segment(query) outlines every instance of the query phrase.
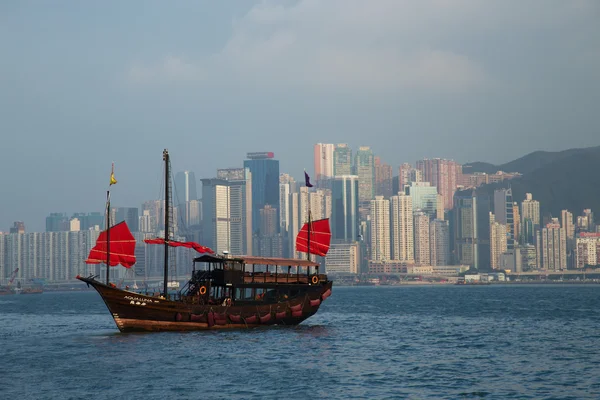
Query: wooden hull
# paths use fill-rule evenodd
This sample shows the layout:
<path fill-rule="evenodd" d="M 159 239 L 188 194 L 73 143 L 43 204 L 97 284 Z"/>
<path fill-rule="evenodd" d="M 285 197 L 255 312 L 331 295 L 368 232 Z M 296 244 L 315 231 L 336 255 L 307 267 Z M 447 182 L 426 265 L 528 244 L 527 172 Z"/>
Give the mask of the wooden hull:
<path fill-rule="evenodd" d="M 77 277 L 82 281 L 94 287 L 100 295 L 111 313 L 120 332 L 167 331 L 188 331 L 230 329 L 244 329 L 262 326 L 283 325 L 297 325 L 317 312 L 322 301 L 326 299 L 331 293 L 332 282 L 328 281 L 321 284 L 308 286 L 305 292 L 298 296 L 282 302 L 269 304 L 233 305 L 229 306 L 192 304 L 187 302 L 166 300 L 158 297 L 145 295 L 109 286 L 93 279 Z"/>

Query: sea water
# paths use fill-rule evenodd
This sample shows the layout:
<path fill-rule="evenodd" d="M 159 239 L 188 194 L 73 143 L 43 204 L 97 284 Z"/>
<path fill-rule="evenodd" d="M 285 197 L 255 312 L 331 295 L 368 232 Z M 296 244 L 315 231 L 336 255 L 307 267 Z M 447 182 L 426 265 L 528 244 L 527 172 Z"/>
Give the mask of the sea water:
<path fill-rule="evenodd" d="M 336 287 L 317 314 L 298 326 L 247 330 L 174 333 L 120 334 L 100 297 L 96 292 L 61 292 L 0 297 L 0 399 L 315 399 L 412 398 L 567 399 L 600 398 L 600 285 L 494 285 L 478 286 Z"/>

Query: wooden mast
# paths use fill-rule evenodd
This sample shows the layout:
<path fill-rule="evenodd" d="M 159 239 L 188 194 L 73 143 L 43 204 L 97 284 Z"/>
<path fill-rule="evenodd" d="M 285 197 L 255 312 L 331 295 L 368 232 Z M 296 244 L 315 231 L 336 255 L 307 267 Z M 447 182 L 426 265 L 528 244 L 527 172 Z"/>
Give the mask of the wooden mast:
<path fill-rule="evenodd" d="M 168 268 L 169 246 L 168 242 L 169 240 L 169 206 L 170 208 L 169 199 L 169 176 L 170 172 L 169 169 L 170 165 L 169 158 L 169 154 L 167 149 L 163 149 L 163 159 L 165 163 L 165 211 L 164 226 L 165 230 L 164 251 L 164 295 L 165 298 L 168 298 Z"/>
<path fill-rule="evenodd" d="M 109 285 L 110 267 L 110 190 L 107 190 L 107 194 L 106 217 L 106 237 L 107 243 L 106 248 L 107 252 L 106 257 L 107 255 L 106 264 L 106 285 Z"/>

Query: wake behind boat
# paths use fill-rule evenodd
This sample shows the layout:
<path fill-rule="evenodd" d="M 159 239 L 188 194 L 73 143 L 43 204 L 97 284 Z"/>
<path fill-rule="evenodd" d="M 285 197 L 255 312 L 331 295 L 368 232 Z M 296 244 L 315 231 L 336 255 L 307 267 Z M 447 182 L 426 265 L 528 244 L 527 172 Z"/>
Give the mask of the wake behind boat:
<path fill-rule="evenodd" d="M 322 301 L 331 295 L 332 283 L 325 274 L 319 273 L 319 264 L 310 260 L 256 257 L 252 256 L 218 256 L 210 249 L 194 242 L 180 242 L 171 240 L 170 229 L 165 229 L 165 238 L 144 240 L 149 244 L 163 245 L 165 250 L 164 281 L 162 293 L 144 294 L 118 288 L 110 280 L 110 266 L 122 265 L 129 269 L 135 262 L 135 240 L 124 221 L 111 227 L 107 215 L 107 224 L 110 228 L 101 233 L 86 262 L 92 264 L 107 263 L 107 278 L 105 283 L 90 277 L 76 277 L 97 290 L 111 313 L 120 331 L 124 332 L 141 331 L 178 331 L 224 329 L 277 325 L 295 325 L 316 314 Z M 186 247 L 205 254 L 194 259 L 192 276 L 182 289 L 173 294 L 169 294 L 168 255 L 169 247 Z M 311 221 L 309 211 L 309 222 L 304 225 L 298 237 L 296 250 L 323 256 L 328 252 L 330 240 L 328 220 Z M 170 197 L 170 164 L 169 155 L 166 149 L 162 154 L 165 162 L 165 209 L 169 211 Z M 170 227 L 169 212 L 165 212 L 165 227 Z M 107 210 L 110 210 L 110 193 L 107 191 Z M 111 185 L 117 182 L 111 172 Z"/>

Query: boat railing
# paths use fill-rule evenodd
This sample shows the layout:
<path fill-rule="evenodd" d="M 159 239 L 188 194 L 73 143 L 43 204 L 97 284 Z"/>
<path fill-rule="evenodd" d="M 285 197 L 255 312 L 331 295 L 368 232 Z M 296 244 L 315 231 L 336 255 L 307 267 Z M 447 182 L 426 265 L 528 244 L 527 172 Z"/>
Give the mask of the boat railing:
<path fill-rule="evenodd" d="M 295 274 L 297 273 L 282 273 L 262 272 L 244 272 L 244 283 L 277 283 L 304 284 L 313 283 L 313 275 L 308 275 L 305 273 Z M 318 274 L 318 280 L 321 281 L 328 279 L 325 274 Z"/>

